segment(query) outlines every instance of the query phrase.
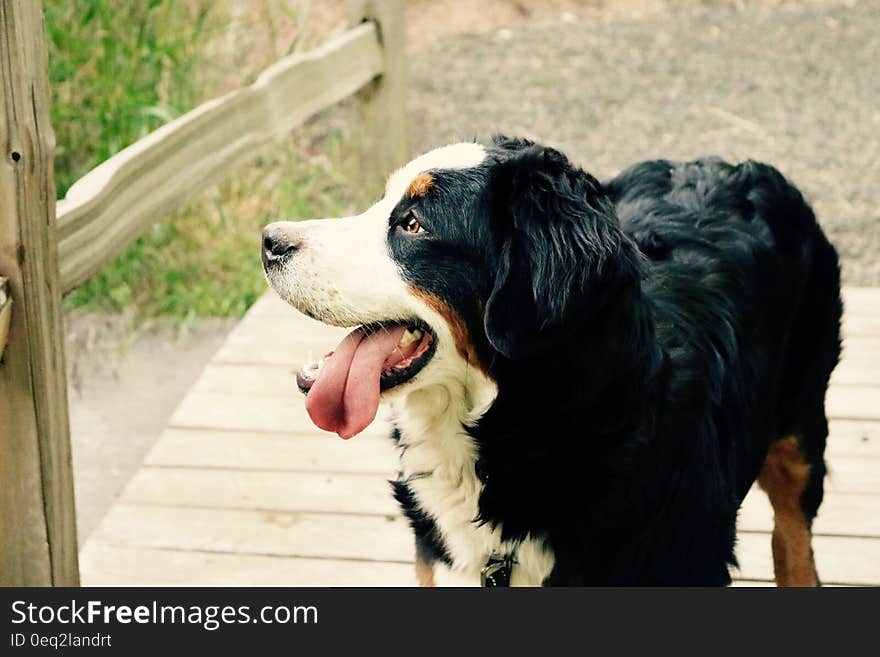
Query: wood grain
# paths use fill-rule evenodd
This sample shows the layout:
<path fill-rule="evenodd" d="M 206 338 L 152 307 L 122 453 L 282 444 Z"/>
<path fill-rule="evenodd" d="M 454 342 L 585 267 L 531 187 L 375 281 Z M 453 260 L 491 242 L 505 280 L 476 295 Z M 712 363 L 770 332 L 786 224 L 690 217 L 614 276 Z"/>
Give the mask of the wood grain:
<path fill-rule="evenodd" d="M 55 231 L 54 136 L 50 123 L 50 102 L 46 42 L 40 3 L 29 0 L 5 0 L 0 3 L 0 272 L 7 279 L 14 307 L 10 317 L 9 335 L 0 370 L 0 585 L 74 585 L 78 583 L 77 556 L 61 308 Z"/>
<path fill-rule="evenodd" d="M 391 495 L 391 489 L 386 476 L 372 475 L 311 472 L 289 472 L 240 470 L 195 470 L 186 468 L 146 467 L 138 471 L 120 496 L 122 502 L 191 508 L 241 509 L 360 514 L 386 516 L 397 516 L 398 508 Z"/>
<path fill-rule="evenodd" d="M 359 561 L 337 559 L 252 555 L 214 551 L 186 551 L 113 545 L 96 539 L 88 543 L 81 557 L 82 578 L 84 585 L 93 586 L 366 586 L 415 586 L 413 566 L 409 564 Z"/>
<path fill-rule="evenodd" d="M 199 509 L 116 503 L 94 533 L 94 539 L 127 546 L 202 551 L 240 552 L 244 554 L 344 559 L 409 563 L 414 561 L 412 532 L 403 519 L 395 517 L 289 512 L 269 510 L 237 510 Z"/>
<path fill-rule="evenodd" d="M 214 429 L 229 430 L 283 432 L 297 432 L 312 431 L 329 439 L 338 439 L 334 434 L 322 431 L 316 428 L 306 413 L 300 393 L 277 397 L 260 397 L 241 394 L 227 394 L 190 392 L 172 416 L 170 426 L 176 428 Z M 388 436 L 391 429 L 387 422 L 380 419 L 375 421 L 357 436 L 360 440 L 372 436 Z"/>
<path fill-rule="evenodd" d="M 353 25 L 368 20 L 379 26 L 382 58 L 382 75 L 364 88 L 356 96 L 357 123 L 363 126 L 352 143 L 356 151 L 359 162 L 359 184 L 365 192 L 365 198 L 374 198 L 382 189 L 386 176 L 406 162 L 410 158 L 408 118 L 406 107 L 407 91 L 407 60 L 405 37 L 405 0 L 348 0 L 348 14 Z"/>
<path fill-rule="evenodd" d="M 372 474 L 386 478 L 390 478 L 399 466 L 392 442 L 384 437 L 366 437 L 345 441 L 330 435 L 319 435 L 314 431 L 299 433 L 255 433 L 243 431 L 226 431 L 170 428 L 166 430 L 146 457 L 145 465 L 154 466 L 232 470 L 241 469 L 276 471 L 301 471 Z"/>

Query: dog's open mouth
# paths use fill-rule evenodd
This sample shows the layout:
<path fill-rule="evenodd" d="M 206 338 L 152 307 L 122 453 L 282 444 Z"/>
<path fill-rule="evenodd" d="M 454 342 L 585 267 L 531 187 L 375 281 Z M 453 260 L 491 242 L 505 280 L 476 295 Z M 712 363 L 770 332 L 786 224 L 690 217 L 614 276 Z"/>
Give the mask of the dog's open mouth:
<path fill-rule="evenodd" d="M 307 394 L 306 408 L 313 422 L 322 429 L 334 432 L 346 439 L 358 434 L 372 422 L 378 410 L 380 393 L 412 380 L 433 356 L 436 345 L 434 335 L 423 322 L 380 322 L 359 327 L 347 335 L 334 351 L 330 352 L 318 363 L 307 365 L 297 373 L 297 385 Z"/>

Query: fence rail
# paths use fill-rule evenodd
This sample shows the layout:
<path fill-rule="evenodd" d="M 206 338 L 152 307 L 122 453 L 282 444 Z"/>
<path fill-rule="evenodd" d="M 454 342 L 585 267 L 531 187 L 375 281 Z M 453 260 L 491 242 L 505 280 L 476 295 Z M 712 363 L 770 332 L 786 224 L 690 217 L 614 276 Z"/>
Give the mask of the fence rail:
<path fill-rule="evenodd" d="M 402 163 L 408 153 L 404 109 L 403 0 L 348 0 L 353 29 L 310 53 L 285 58 L 263 72 L 254 84 L 200 106 L 118 153 L 76 182 L 56 207 L 53 169 L 54 137 L 49 120 L 50 100 L 46 43 L 40 3 L 34 0 L 0 0 L 0 199 L 0 585 L 74 585 L 78 583 L 77 547 L 68 421 L 61 296 L 114 258 L 156 220 L 206 187 L 225 178 L 267 144 L 278 139 L 316 113 L 352 95 L 357 98 L 358 136 L 352 143 L 368 176 Z"/>
<path fill-rule="evenodd" d="M 118 255 L 145 228 L 204 188 L 230 175 L 236 165 L 253 158 L 256 150 L 280 138 L 318 112 L 346 98 L 382 73 L 382 52 L 375 23 L 367 22 L 309 53 L 287 57 L 264 71 L 254 84 L 204 104 L 164 126 L 110 158 L 75 183 L 57 206 L 61 288 L 66 292 L 87 279 Z"/>

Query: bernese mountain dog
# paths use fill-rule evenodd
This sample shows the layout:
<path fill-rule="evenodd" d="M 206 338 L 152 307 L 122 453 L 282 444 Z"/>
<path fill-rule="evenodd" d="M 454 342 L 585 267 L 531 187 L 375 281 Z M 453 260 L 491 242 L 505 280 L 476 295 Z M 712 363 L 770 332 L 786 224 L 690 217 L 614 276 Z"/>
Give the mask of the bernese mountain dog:
<path fill-rule="evenodd" d="M 393 491 L 414 531 L 417 581 L 432 586 L 437 571 L 457 573 L 460 582 L 506 585 L 726 585 L 735 556 L 737 510 L 755 480 L 767 492 L 776 516 L 771 548 L 779 585 L 818 585 L 811 545 L 811 524 L 822 500 L 827 428 L 824 400 L 830 375 L 840 356 L 841 305 L 838 257 L 799 191 L 771 166 L 750 160 L 734 166 L 714 157 L 684 163 L 659 160 L 639 163 L 603 184 L 555 150 L 526 140 L 498 136 L 490 144 L 460 143 L 433 150 L 391 175 L 382 199 L 359 216 L 326 220 L 272 223 L 263 232 L 262 259 L 268 281 L 283 299 L 308 316 L 352 331 L 322 362 L 305 367 L 296 378 L 314 424 L 348 440 L 373 421 L 381 400 L 390 402 L 401 466 Z"/>

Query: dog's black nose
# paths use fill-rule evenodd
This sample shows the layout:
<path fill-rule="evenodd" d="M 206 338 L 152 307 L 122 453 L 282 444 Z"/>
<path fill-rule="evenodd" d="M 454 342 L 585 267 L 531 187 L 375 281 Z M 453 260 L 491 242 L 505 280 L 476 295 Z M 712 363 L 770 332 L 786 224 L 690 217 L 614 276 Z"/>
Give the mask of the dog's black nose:
<path fill-rule="evenodd" d="M 282 223 L 273 223 L 264 228 L 263 233 L 263 249 L 262 253 L 264 261 L 276 261 L 295 252 L 301 245 L 301 238 L 288 228 Z"/>

